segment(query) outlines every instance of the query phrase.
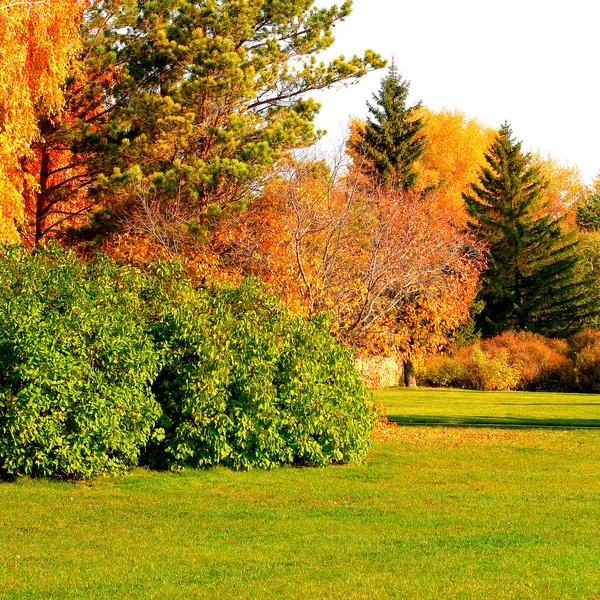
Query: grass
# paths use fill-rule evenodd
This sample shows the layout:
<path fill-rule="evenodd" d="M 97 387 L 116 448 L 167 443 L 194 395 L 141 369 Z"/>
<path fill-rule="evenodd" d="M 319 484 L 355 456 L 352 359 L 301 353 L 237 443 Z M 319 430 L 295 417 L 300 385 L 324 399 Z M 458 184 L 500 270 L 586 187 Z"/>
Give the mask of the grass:
<path fill-rule="evenodd" d="M 24 479 L 13 483 L 0 483 L 0 599 L 7 600 L 248 598 L 253 599 L 525 599 L 600 600 L 600 431 L 536 431 L 407 427 L 379 427 L 372 450 L 364 464 L 317 469 L 290 469 L 242 473 L 219 469 L 171 474 L 136 470 L 127 476 L 78 484 Z"/>
<path fill-rule="evenodd" d="M 389 420 L 399 423 L 489 424 L 542 426 L 600 427 L 600 395 L 534 392 L 491 392 L 445 389 L 419 389 L 393 388 L 376 392 L 376 399 L 386 407 Z"/>

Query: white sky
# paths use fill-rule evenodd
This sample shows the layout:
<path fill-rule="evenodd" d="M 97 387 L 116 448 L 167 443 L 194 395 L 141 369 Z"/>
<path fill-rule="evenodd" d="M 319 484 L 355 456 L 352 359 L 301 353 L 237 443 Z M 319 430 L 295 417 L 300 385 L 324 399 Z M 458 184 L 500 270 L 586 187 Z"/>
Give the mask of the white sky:
<path fill-rule="evenodd" d="M 511 124 L 516 138 L 524 141 L 524 149 L 537 150 L 580 168 L 587 183 L 600 171 L 600 0 L 354 0 L 353 14 L 335 27 L 336 44 L 324 56 L 361 54 L 369 47 L 388 59 L 394 57 L 402 75 L 411 82 L 411 104 L 419 100 L 433 110 L 457 109 L 487 125 L 497 127 L 506 120 Z M 315 94 L 323 106 L 315 124 L 329 131 L 328 138 L 339 137 L 350 116 L 366 117 L 366 102 L 378 88 L 383 70 L 368 75 L 355 86 Z M 334 0 L 318 0 L 320 6 L 330 6 Z"/>

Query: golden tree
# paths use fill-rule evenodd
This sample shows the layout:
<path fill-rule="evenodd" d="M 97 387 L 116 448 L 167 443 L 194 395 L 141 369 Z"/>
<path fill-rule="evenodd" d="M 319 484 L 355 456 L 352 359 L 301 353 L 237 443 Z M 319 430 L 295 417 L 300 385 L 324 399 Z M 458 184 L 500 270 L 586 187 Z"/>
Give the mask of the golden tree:
<path fill-rule="evenodd" d="M 59 113 L 63 105 L 62 85 L 68 73 L 69 63 L 78 46 L 80 23 L 84 6 L 84 0 L 0 0 L 0 241 L 18 241 L 17 228 L 23 217 L 23 206 L 22 193 L 26 178 L 21 167 L 21 161 L 30 153 L 30 144 L 39 134 L 37 123 L 40 113 L 51 119 Z"/>

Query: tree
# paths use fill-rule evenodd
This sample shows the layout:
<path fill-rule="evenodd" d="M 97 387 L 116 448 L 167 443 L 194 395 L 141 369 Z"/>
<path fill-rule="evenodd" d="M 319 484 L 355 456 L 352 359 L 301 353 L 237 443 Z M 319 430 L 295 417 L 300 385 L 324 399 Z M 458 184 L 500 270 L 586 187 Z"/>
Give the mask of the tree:
<path fill-rule="evenodd" d="M 587 232 L 597 232 L 600 228 L 600 173 L 593 182 L 591 188 L 587 190 L 587 194 L 584 194 L 576 208 L 576 224 L 580 231 Z"/>
<path fill-rule="evenodd" d="M 311 91 L 358 80 L 365 73 L 386 63 L 370 50 L 362 57 L 338 58 L 327 64 L 317 62 L 314 55 L 333 44 L 332 28 L 350 14 L 350 2 L 329 8 L 313 8 L 314 1 L 232 0 L 202 3 L 189 0 L 146 1 L 96 0 L 86 12 L 82 30 L 82 46 L 66 89 L 67 108 L 61 119 L 48 120 L 39 114 L 40 127 L 45 130 L 32 157 L 21 167 L 36 185 L 26 198 L 30 224 L 29 232 L 33 243 L 76 224 L 82 215 L 91 215 L 91 222 L 83 229 L 86 236 L 103 232 L 98 223 L 145 236 L 154 231 L 159 245 L 172 236 L 154 225 L 176 222 L 177 238 L 194 239 L 205 221 L 211 204 L 222 208 L 255 191 L 263 175 L 285 151 L 311 143 L 315 138 L 312 122 L 320 106 L 308 96 Z"/>
<path fill-rule="evenodd" d="M 436 189 L 436 204 L 442 205 L 454 224 L 463 228 L 466 224 L 467 216 L 462 195 L 470 190 L 470 184 L 476 182 L 479 169 L 485 164 L 485 153 L 497 134 L 496 130 L 484 126 L 476 120 L 467 118 L 464 114 L 458 111 L 447 111 L 433 112 L 423 106 L 419 112 L 424 122 L 422 132 L 427 141 L 424 152 L 414 165 L 418 176 L 417 190 Z"/>
<path fill-rule="evenodd" d="M 349 148 L 354 163 L 376 179 L 403 191 L 415 190 L 417 178 L 415 164 L 425 149 L 425 140 L 422 134 L 424 123 L 418 115 L 420 103 L 413 106 L 407 106 L 409 82 L 403 80 L 395 64 L 391 64 L 386 77 L 382 80 L 379 93 L 373 95 L 374 104 L 366 103 L 370 114 L 363 128 L 359 129 L 350 141 Z"/>
<path fill-rule="evenodd" d="M 598 310 L 594 303 L 586 299 L 585 283 L 576 277 L 575 235 L 563 230 L 561 217 L 555 217 L 542 207 L 544 192 L 548 184 L 533 164 L 531 155 L 522 153 L 521 143 L 513 139 L 510 125 L 504 124 L 486 156 L 487 166 L 481 170 L 478 184 L 472 184 L 472 193 L 463 195 L 471 221 L 470 228 L 488 247 L 488 265 L 483 274 L 478 298 L 484 302 L 484 310 L 476 316 L 479 329 L 486 337 L 507 330 L 527 330 L 555 337 L 565 336 L 581 327 L 585 318 Z"/>
<path fill-rule="evenodd" d="M 261 178 L 286 151 L 312 143 L 316 137 L 312 122 L 320 106 L 308 96 L 312 91 L 355 81 L 372 69 L 381 67 L 385 63 L 370 50 L 362 57 L 338 58 L 327 64 L 316 62 L 315 55 L 333 44 L 332 28 L 350 14 L 350 2 L 328 8 L 314 8 L 314 1 L 234 0 L 201 3 L 190 0 L 164 0 L 160 2 L 120 2 L 105 0 L 96 2 L 91 14 L 99 26 L 85 29 L 92 41 L 101 38 L 100 49 L 114 64 L 112 81 L 90 93 L 104 99 L 103 122 L 74 119 L 81 132 L 75 141 L 88 155 L 86 167 L 91 180 L 88 191 L 99 204 L 117 216 L 117 221 L 135 234 L 160 233 L 154 243 L 172 238 L 153 227 L 158 223 L 176 223 L 177 232 L 192 241 L 205 238 L 208 213 L 215 207 L 221 209 L 255 193 L 262 185 Z"/>
<path fill-rule="evenodd" d="M 24 176 L 21 164 L 22 159 L 30 154 L 30 143 L 39 135 L 38 118 L 53 119 L 62 111 L 63 102 L 62 86 L 67 75 L 70 61 L 78 47 L 78 31 L 84 4 L 83 0 L 0 0 L 0 241 L 18 241 L 18 229 L 23 219 L 22 194 L 25 184 L 36 185 Z"/>
<path fill-rule="evenodd" d="M 477 249 L 472 237 L 456 229 L 437 209 L 434 196 L 417 194 L 405 195 L 384 186 L 367 192 L 357 182 L 357 173 L 344 174 L 336 162 L 331 170 L 323 160 L 291 161 L 282 166 L 279 176 L 271 180 L 250 210 L 224 222 L 219 234 L 222 256 L 243 274 L 253 274 L 270 283 L 298 311 L 308 316 L 330 312 L 335 334 L 366 355 L 386 353 L 403 356 L 437 351 L 446 345 L 453 331 L 466 322 L 482 265 L 474 255 Z"/>
<path fill-rule="evenodd" d="M 25 221 L 21 237 L 32 247 L 50 236 L 82 223 L 91 210 L 98 206 L 98 197 L 90 191 L 100 175 L 112 172 L 114 156 L 122 139 L 122 132 L 114 118 L 117 107 L 126 105 L 129 96 L 119 86 L 119 66 L 116 52 L 106 42 L 111 36 L 111 32 L 126 27 L 132 18 L 131 10 L 127 10 L 128 3 L 97 1 L 87 8 L 81 27 L 79 50 L 71 61 L 69 72 L 63 87 L 64 109 L 49 120 L 44 112 L 36 111 L 37 126 L 40 133 L 32 143 L 30 152 L 20 163 L 27 184 L 23 190 Z"/>
<path fill-rule="evenodd" d="M 594 232 L 600 230 L 600 194 L 596 193 L 592 193 L 587 196 L 582 203 L 577 206 L 576 217 L 576 222 L 579 229 L 588 232 Z"/>

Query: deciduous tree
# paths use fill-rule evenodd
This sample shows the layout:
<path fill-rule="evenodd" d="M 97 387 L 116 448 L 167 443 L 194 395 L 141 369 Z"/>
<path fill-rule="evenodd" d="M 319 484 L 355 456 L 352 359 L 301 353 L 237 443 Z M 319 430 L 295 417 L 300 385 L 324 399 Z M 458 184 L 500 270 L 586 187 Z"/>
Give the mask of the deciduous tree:
<path fill-rule="evenodd" d="M 27 180 L 21 167 L 21 161 L 30 154 L 30 143 L 40 135 L 38 124 L 39 117 L 52 120 L 62 111 L 63 102 L 62 86 L 67 76 L 70 61 L 78 47 L 78 31 L 84 4 L 83 0 L 0 0 L 0 241 L 18 241 L 17 229 L 23 219 L 22 191 Z M 36 183 L 29 181 L 30 186 Z"/>
<path fill-rule="evenodd" d="M 326 311 L 333 315 L 333 331 L 366 354 L 392 353 L 404 357 L 438 350 L 446 344 L 453 331 L 466 321 L 481 267 L 480 255 L 471 236 L 461 233 L 438 211 L 433 195 L 403 194 L 384 186 L 367 193 L 354 172 L 346 174 L 335 167 L 331 170 L 323 161 L 289 161 L 277 179 L 271 181 L 249 212 L 240 214 L 236 224 L 229 220 L 219 233 L 224 255 L 245 274 L 251 273 L 269 282 L 297 309 L 310 317 Z"/>

